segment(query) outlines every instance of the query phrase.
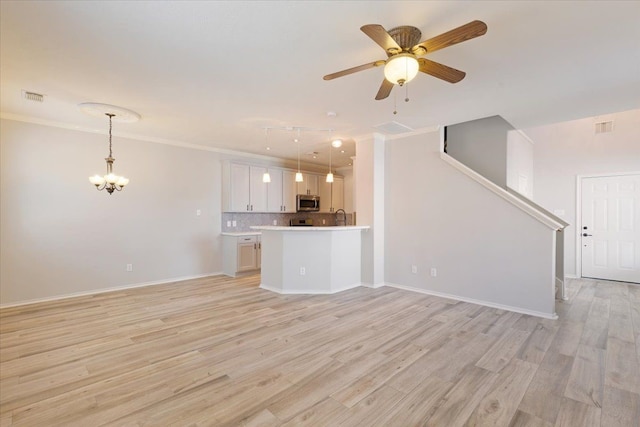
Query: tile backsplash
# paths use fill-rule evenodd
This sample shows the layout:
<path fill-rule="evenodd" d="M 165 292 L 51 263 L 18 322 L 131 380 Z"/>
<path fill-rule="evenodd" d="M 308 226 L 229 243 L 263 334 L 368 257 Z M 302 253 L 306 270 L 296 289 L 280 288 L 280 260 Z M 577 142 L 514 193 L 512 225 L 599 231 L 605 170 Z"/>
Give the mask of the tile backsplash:
<path fill-rule="evenodd" d="M 222 213 L 222 221 L 221 228 L 222 232 L 240 232 L 251 231 L 250 226 L 267 225 L 274 225 L 274 219 L 277 226 L 288 226 L 291 219 L 305 219 L 309 218 L 313 220 L 314 226 L 336 226 L 336 217 L 334 213 Z M 352 219 L 353 215 L 350 213 L 346 213 L 347 225 L 353 225 Z M 236 220 L 236 227 L 226 225 L 229 220 L 232 224 Z"/>

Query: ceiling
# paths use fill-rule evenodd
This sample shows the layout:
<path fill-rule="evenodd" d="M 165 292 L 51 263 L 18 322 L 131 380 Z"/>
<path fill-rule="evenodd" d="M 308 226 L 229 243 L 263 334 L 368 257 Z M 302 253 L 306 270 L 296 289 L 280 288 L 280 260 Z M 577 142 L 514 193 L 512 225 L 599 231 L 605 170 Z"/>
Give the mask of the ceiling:
<path fill-rule="evenodd" d="M 4 117 L 20 117 L 105 132 L 107 121 L 81 113 L 76 104 L 97 101 L 131 109 L 143 115 L 140 122 L 114 125 L 114 133 L 152 140 L 225 149 L 289 159 L 296 159 L 295 131 L 273 129 L 266 136 L 264 127 L 281 128 L 333 129 L 333 131 L 301 131 L 303 161 L 327 164 L 330 137 L 345 139 L 344 152 L 333 149 L 334 165 L 345 166 L 354 154 L 355 140 L 376 131 L 373 126 L 396 121 L 414 129 L 465 121 L 499 114 L 518 128 L 522 128 L 638 108 L 640 102 L 640 1 L 559 2 L 351 1 L 279 2 L 95 1 L 0 1 L 0 108 Z M 476 19 L 488 24 L 487 35 L 426 55 L 430 59 L 467 72 L 465 80 L 453 85 L 423 74 L 408 85 L 410 102 L 404 103 L 405 89 L 396 87 L 387 101 L 373 100 L 383 78 L 382 66 L 327 82 L 321 76 L 386 57 L 384 51 L 358 29 L 364 24 L 378 23 L 389 29 L 403 24 L 421 28 L 424 40 Z M 43 104 L 23 99 L 22 90 L 45 94 Z M 303 153 L 318 151 L 316 160 Z M 398 114 L 393 115 L 395 95 Z"/>

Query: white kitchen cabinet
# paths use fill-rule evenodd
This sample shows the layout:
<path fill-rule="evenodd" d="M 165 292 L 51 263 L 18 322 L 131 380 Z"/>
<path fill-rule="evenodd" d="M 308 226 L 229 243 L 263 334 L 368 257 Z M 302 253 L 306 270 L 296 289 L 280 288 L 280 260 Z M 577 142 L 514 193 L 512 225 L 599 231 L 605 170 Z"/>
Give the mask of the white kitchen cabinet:
<path fill-rule="evenodd" d="M 332 188 L 332 213 L 339 209 L 344 209 L 344 178 L 340 177 L 334 176 L 334 180 Z"/>
<path fill-rule="evenodd" d="M 268 212 L 296 212 L 296 193 L 295 172 L 281 169 L 269 168 L 269 173 L 272 181 L 267 186 Z"/>
<path fill-rule="evenodd" d="M 252 272 L 261 268 L 261 240 L 259 235 L 223 235 L 223 271 L 225 275 L 236 277 L 239 273 Z"/>
<path fill-rule="evenodd" d="M 282 178 L 282 194 L 283 212 L 294 213 L 296 212 L 296 196 L 297 192 L 295 178 L 295 172 L 291 171 L 284 170 Z"/>
<path fill-rule="evenodd" d="M 318 187 L 319 176 L 317 174 L 303 173 L 303 182 L 297 182 L 297 194 L 318 195 L 319 188 Z"/>
<path fill-rule="evenodd" d="M 250 207 L 249 211 L 254 212 L 267 212 L 267 185 L 269 184 L 263 182 L 263 176 L 267 171 L 266 167 L 250 166 L 250 189 L 249 191 L 250 201 L 249 205 Z"/>
<path fill-rule="evenodd" d="M 263 174 L 268 170 L 264 167 L 254 166 L 238 163 L 229 163 L 223 169 L 223 210 L 226 212 L 267 212 L 267 183 L 262 182 Z"/>
<path fill-rule="evenodd" d="M 331 213 L 335 212 L 338 209 L 344 209 L 344 178 L 334 175 L 334 183 L 327 183 L 326 179 L 322 179 L 319 184 L 320 208 L 320 212 Z"/>

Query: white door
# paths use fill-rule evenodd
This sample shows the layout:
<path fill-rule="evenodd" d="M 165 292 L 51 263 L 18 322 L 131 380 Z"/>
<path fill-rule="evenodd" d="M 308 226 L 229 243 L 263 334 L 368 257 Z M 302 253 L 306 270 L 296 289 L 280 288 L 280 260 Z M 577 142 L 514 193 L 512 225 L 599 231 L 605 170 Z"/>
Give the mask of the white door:
<path fill-rule="evenodd" d="M 582 216 L 580 227 L 582 256 L 582 277 L 640 283 L 640 175 L 623 175 L 625 176 L 586 177 L 581 180 Z"/>

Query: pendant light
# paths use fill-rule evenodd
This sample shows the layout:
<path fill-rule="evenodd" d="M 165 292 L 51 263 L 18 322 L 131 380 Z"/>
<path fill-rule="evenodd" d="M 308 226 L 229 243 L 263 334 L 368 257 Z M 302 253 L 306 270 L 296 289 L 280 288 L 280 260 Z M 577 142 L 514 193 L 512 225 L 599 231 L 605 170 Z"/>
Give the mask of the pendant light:
<path fill-rule="evenodd" d="M 334 181 L 334 179 L 332 171 L 332 165 L 331 161 L 332 157 L 332 148 L 333 144 L 331 143 L 329 146 L 329 171 L 326 177 L 326 182 L 329 183 L 333 183 Z"/>
<path fill-rule="evenodd" d="M 303 176 L 301 172 L 300 171 L 300 130 L 298 127 L 298 138 L 294 140 L 297 144 L 297 172 L 295 175 L 295 182 L 303 182 Z"/>
<path fill-rule="evenodd" d="M 268 168 L 264 174 L 262 179 L 263 183 L 270 183 L 271 181 L 270 175 L 268 170 Z M 265 128 L 265 144 L 268 148 L 269 147 L 268 142 L 268 128 Z"/>

